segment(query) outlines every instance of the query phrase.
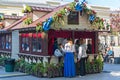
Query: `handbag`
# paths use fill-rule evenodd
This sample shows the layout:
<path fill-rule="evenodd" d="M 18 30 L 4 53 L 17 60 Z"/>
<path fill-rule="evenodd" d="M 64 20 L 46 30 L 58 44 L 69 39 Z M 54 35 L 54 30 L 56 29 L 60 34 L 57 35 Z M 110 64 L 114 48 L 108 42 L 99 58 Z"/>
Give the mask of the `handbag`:
<path fill-rule="evenodd" d="M 59 49 L 55 49 L 54 54 L 56 57 L 60 57 L 63 56 L 63 55 Z"/>

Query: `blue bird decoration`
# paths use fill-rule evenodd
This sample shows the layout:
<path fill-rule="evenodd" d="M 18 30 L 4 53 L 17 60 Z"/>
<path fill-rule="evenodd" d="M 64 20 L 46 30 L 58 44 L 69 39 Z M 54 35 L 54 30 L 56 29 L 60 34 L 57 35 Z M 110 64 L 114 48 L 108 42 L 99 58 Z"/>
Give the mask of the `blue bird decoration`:
<path fill-rule="evenodd" d="M 43 23 L 43 29 L 44 31 L 48 31 L 50 28 L 51 22 L 52 24 L 53 18 L 51 16 L 47 21 Z"/>
<path fill-rule="evenodd" d="M 84 10 L 83 9 L 83 8 L 80 3 L 76 3 L 75 10 L 80 11 Z"/>
<path fill-rule="evenodd" d="M 95 19 L 95 15 L 91 14 L 90 16 L 89 14 L 89 21 L 94 21 Z"/>

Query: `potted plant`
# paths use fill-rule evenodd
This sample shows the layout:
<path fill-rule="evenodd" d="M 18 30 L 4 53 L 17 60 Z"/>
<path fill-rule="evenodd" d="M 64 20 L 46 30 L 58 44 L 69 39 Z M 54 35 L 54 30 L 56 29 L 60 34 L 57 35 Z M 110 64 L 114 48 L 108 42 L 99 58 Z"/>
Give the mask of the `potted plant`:
<path fill-rule="evenodd" d="M 44 65 L 42 64 L 44 63 L 35 63 L 37 64 L 33 66 L 33 72 L 35 76 L 39 77 L 43 77 L 45 72 L 46 72 L 45 69 Z"/>

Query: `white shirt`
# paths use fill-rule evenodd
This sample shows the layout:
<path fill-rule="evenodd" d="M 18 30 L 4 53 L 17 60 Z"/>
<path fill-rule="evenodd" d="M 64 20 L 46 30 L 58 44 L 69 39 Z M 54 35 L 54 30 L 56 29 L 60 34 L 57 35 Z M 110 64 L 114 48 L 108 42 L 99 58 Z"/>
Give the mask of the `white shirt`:
<path fill-rule="evenodd" d="M 79 61 L 82 57 L 83 58 L 87 57 L 86 50 L 87 50 L 87 46 L 84 44 L 79 47 L 78 57 Z"/>
<path fill-rule="evenodd" d="M 74 52 L 74 48 L 73 45 L 69 44 L 71 43 L 66 43 L 64 49 L 65 47 L 64 51 L 67 52 Z"/>

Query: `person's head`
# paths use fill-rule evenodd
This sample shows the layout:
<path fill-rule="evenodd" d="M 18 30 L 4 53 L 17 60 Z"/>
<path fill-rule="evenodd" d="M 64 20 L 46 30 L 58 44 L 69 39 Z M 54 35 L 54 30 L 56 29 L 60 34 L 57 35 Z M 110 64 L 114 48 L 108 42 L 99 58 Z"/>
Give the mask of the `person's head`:
<path fill-rule="evenodd" d="M 75 44 L 79 44 L 79 40 L 77 39 L 75 43 Z"/>
<path fill-rule="evenodd" d="M 91 44 L 91 40 L 88 40 L 88 44 Z"/>
<path fill-rule="evenodd" d="M 110 49 L 110 47 L 108 47 L 107 50 L 108 52 Z"/>
<path fill-rule="evenodd" d="M 80 44 L 84 44 L 85 43 L 85 39 L 81 38 L 80 40 Z"/>
<path fill-rule="evenodd" d="M 60 42 L 59 47 L 62 47 L 62 44 Z"/>
<path fill-rule="evenodd" d="M 73 44 L 73 43 L 72 39 L 68 39 L 68 43 Z"/>

